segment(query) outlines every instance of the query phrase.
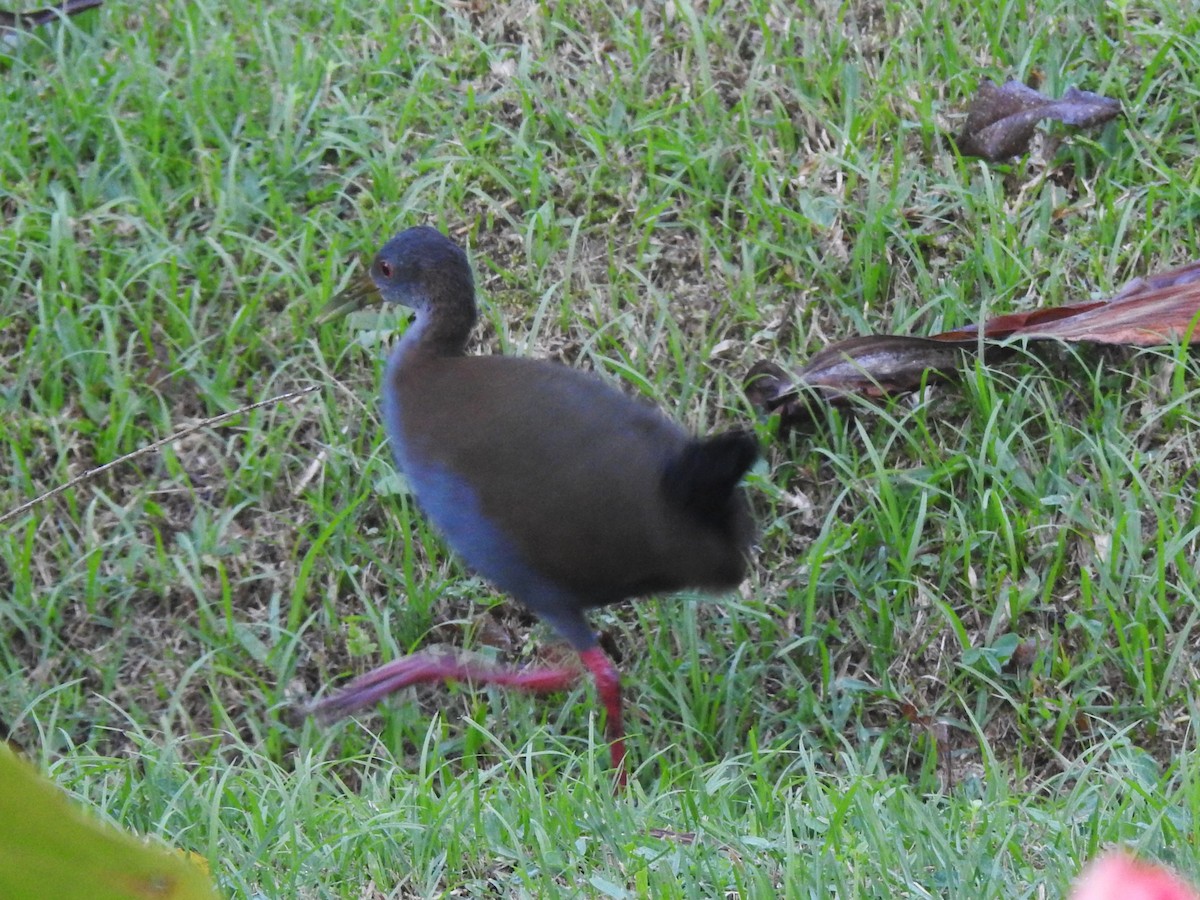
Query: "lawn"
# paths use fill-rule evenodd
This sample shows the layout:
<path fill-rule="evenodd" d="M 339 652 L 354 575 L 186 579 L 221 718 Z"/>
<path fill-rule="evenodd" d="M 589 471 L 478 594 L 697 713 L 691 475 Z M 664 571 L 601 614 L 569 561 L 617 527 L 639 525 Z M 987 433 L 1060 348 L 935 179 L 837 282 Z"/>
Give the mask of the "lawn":
<path fill-rule="evenodd" d="M 1112 294 L 1131 278 L 1200 257 L 1200 20 L 1177 0 L 982 0 L 691 4 L 420 2 L 109 2 L 0 59 L 0 514 L 78 475 L 210 418 L 289 391 L 316 390 L 183 435 L 0 524 L 0 728 L 58 783 L 113 822 L 205 856 L 222 891 L 236 897 L 1059 897 L 1085 859 L 1118 842 L 1200 880 L 1200 577 L 1197 573 L 1200 364 L 1186 349 L 1041 348 L 895 403 L 825 416 L 812 430 L 779 439 L 743 397 L 744 373 L 759 359 L 797 365 L 833 340 L 873 332 L 928 334 L 1000 313 Z M 684 595 L 599 611 L 591 620 L 625 675 L 632 773 L 628 795 L 614 797 L 601 717 L 590 688 L 538 699 L 489 689 L 422 687 L 330 729 L 296 714 L 306 700 L 383 661 L 422 647 L 522 665 L 564 655 L 552 632 L 460 566 L 419 515 L 383 444 L 377 399 L 384 355 L 405 318 L 387 310 L 316 326 L 316 313 L 391 233 L 420 222 L 438 226 L 470 250 L 484 313 L 474 352 L 537 356 L 595 372 L 658 404 L 696 431 L 757 426 L 766 456 L 748 483 L 762 534 L 751 578 L 730 598 Z M 1085 134 L 1050 126 L 1029 155 L 1002 166 L 959 157 L 951 140 L 980 81 L 1012 76 L 1057 96 L 1071 84 L 1121 100 L 1123 117 Z"/>

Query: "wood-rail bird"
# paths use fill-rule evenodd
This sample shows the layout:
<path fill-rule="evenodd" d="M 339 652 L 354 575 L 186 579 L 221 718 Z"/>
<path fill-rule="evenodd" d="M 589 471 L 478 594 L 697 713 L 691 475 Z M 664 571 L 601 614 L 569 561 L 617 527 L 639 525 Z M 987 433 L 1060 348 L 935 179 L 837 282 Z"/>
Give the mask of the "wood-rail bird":
<path fill-rule="evenodd" d="M 338 296 L 320 317 L 323 322 L 377 299 L 411 308 L 416 316 L 388 358 L 382 392 L 383 421 L 395 464 L 406 478 L 420 508 L 469 567 L 534 612 L 571 644 L 592 676 L 606 712 L 606 733 L 619 785 L 626 783 L 621 691 L 618 673 L 586 620 L 588 609 L 637 597 L 689 589 L 730 590 L 745 578 L 754 526 L 740 481 L 759 455 L 755 437 L 741 430 L 696 439 L 650 404 L 631 397 L 596 376 L 548 361 L 464 352 L 477 317 L 473 275 L 465 251 L 432 227 L 413 227 L 390 239 L 373 259 L 367 279 Z M 567 689 L 579 676 L 575 668 L 496 668 L 418 653 L 380 667 L 310 707 L 324 720 L 344 716 L 412 683 L 454 679 L 503 685 L 535 693 Z"/>

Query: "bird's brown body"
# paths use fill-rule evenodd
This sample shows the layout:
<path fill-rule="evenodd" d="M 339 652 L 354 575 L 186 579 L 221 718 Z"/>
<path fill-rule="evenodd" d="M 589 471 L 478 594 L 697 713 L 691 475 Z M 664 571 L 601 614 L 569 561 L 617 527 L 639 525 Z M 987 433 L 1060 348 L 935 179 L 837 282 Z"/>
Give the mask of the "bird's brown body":
<path fill-rule="evenodd" d="M 439 464 L 471 485 L 483 519 L 497 523 L 522 559 L 587 607 L 683 588 L 728 589 L 744 579 L 751 524 L 744 498 L 731 495 L 727 526 L 719 529 L 672 504 L 648 501 L 662 495 L 665 468 L 692 440 L 684 431 L 651 406 L 624 395 L 593 377 L 549 362 L 501 357 L 422 358 L 388 372 L 394 394 L 401 397 L 399 427 L 405 435 L 406 454 L 438 459 Z M 514 415 L 509 397 L 522 397 L 521 412 Z M 472 542 L 467 534 L 451 545 Z"/>

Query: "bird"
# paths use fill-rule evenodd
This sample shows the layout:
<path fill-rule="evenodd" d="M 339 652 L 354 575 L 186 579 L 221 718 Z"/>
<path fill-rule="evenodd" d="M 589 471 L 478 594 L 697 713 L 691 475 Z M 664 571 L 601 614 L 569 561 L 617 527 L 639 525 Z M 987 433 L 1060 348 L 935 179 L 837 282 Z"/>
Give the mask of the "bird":
<path fill-rule="evenodd" d="M 404 475 L 421 511 L 468 567 L 525 606 L 567 641 L 590 673 L 605 711 L 605 733 L 619 789 L 627 784 L 620 676 L 586 620 L 589 609 L 645 596 L 684 590 L 729 591 L 746 578 L 756 529 L 742 480 L 760 455 L 753 432 L 736 429 L 708 437 L 694 437 L 657 408 L 592 374 L 552 361 L 500 355 L 467 355 L 466 348 L 478 316 L 472 270 L 465 251 L 437 229 L 423 224 L 400 232 L 380 248 L 367 273 L 334 299 L 317 318 L 321 324 L 376 301 L 409 307 L 416 316 L 390 353 L 382 385 L 382 419 L 395 465 Z M 319 721 L 330 722 L 371 705 L 392 692 L 413 684 L 457 680 L 540 693 L 567 690 L 583 673 L 575 667 L 500 668 L 417 652 L 379 667 L 309 706 Z"/>
<path fill-rule="evenodd" d="M 29 12 L 14 12 L 0 9 L 0 44 L 15 48 L 21 45 L 33 29 L 53 22 L 59 19 L 69 17 L 101 5 L 104 0 L 65 0 L 53 6 Z"/>

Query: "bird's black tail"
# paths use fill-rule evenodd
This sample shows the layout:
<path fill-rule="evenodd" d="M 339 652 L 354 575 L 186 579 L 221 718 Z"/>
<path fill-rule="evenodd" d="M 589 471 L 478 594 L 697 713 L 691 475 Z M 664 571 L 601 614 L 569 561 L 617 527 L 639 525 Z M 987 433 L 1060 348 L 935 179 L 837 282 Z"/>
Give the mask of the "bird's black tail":
<path fill-rule="evenodd" d="M 683 511 L 716 528 L 728 528 L 735 509 L 734 492 L 741 479 L 758 458 L 759 448 L 757 441 L 751 433 L 739 430 L 689 442 L 677 456 L 668 462 L 661 480 L 662 490 L 668 501 Z"/>

